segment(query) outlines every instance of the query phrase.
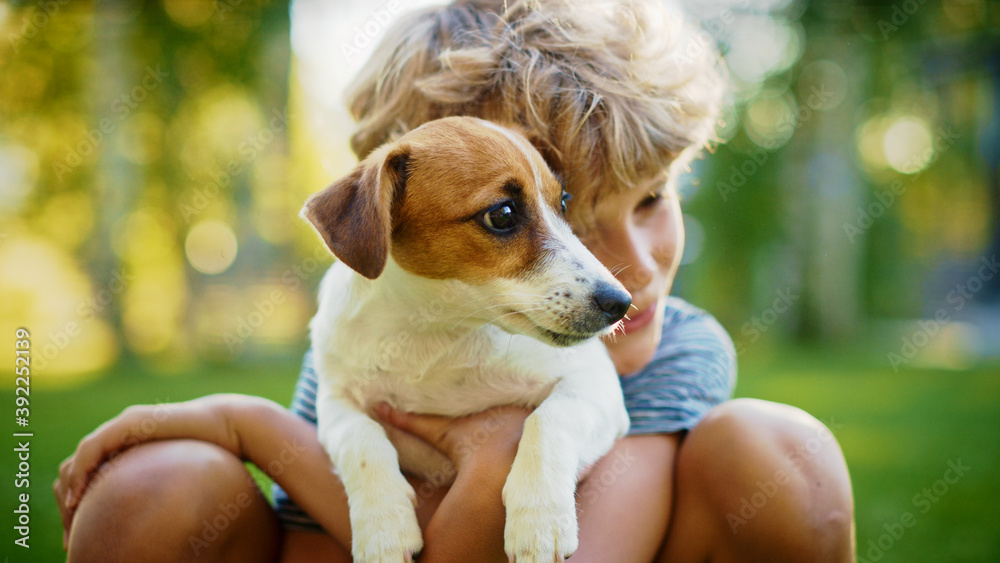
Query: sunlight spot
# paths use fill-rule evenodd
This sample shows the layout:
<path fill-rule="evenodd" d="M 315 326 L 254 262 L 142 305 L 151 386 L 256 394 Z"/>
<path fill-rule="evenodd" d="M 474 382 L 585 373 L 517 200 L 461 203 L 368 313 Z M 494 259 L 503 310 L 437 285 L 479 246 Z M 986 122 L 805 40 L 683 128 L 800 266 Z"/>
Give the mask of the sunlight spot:
<path fill-rule="evenodd" d="M 212 15 L 216 13 L 216 4 L 209 0 L 164 0 L 164 9 L 172 20 L 185 27 L 196 27 L 206 22 Z"/>
<path fill-rule="evenodd" d="M 883 138 L 882 147 L 888 164 L 896 171 L 906 174 L 913 174 L 922 170 L 928 166 L 932 159 L 934 154 L 930 132 L 928 127 L 923 121 L 913 117 L 905 117 L 896 120 L 886 131 Z"/>
<path fill-rule="evenodd" d="M 237 256 L 237 239 L 231 228 L 224 223 L 217 221 L 204 221 L 195 225 L 188 234 L 185 243 L 185 252 L 188 260 L 193 267 L 200 272 L 207 274 L 217 274 L 223 272 L 229 268 Z"/>

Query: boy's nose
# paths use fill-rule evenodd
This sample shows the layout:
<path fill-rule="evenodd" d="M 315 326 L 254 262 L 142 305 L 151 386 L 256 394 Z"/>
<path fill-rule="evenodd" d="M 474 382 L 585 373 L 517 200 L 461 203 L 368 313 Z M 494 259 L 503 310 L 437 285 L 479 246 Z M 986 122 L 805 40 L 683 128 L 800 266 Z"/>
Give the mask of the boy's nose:
<path fill-rule="evenodd" d="M 641 290 L 652 281 L 656 267 L 656 263 L 646 242 L 628 226 L 624 225 L 613 233 L 605 231 L 602 243 L 594 246 L 593 251 L 596 257 L 613 272 L 617 271 L 615 276 L 628 291 L 635 292 Z"/>

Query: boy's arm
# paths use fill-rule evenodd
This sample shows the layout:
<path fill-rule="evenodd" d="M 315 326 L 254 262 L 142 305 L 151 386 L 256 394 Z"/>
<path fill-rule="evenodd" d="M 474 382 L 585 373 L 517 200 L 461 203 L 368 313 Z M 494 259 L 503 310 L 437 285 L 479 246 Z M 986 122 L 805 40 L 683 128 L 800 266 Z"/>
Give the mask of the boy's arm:
<path fill-rule="evenodd" d="M 504 551 L 505 510 L 501 498 L 501 493 L 516 454 L 525 419 L 531 414 L 531 410 L 512 406 L 496 407 L 487 411 L 454 419 L 430 415 L 420 415 L 395 411 L 381 404 L 375 408 L 379 417 L 390 424 L 425 441 L 445 454 L 456 467 L 457 477 L 424 529 L 424 548 L 419 562 L 439 563 L 476 561 L 484 563 L 509 561 Z"/>
<path fill-rule="evenodd" d="M 682 434 L 631 435 L 618 440 L 610 452 L 598 461 L 577 489 L 578 516 L 580 540 L 579 548 L 570 561 L 576 563 L 618 561 L 654 561 L 665 537 L 673 506 L 675 475 L 675 463 Z"/>
<path fill-rule="evenodd" d="M 146 441 L 176 439 L 197 439 L 218 445 L 241 459 L 252 462 L 273 479 L 305 510 L 343 545 L 350 545 L 350 526 L 346 503 L 331 502 L 327 500 L 346 494 L 332 470 L 329 458 L 318 441 L 315 427 L 272 401 L 245 395 L 223 394 L 209 396 L 182 403 L 162 405 L 138 405 L 127 408 L 123 413 L 100 426 L 81 441 L 75 453 L 60 465 L 59 477 L 54 487 L 65 528 L 69 529 L 76 509 L 90 482 L 99 475 L 102 464 L 113 463 L 117 453 Z"/>
<path fill-rule="evenodd" d="M 457 419 L 412 414 L 380 408 L 379 415 L 385 421 L 430 443 L 449 456 L 458 468 L 456 481 L 435 512 L 424 533 L 425 545 L 420 562 L 508 561 L 504 551 L 505 510 L 501 500 L 501 493 L 516 452 L 521 426 L 530 411 L 503 407 L 503 418 L 494 420 L 490 412 Z M 672 506 L 674 477 L 673 468 L 682 434 L 676 433 L 624 437 L 616 442 L 612 450 L 593 466 L 577 489 L 579 547 L 570 561 L 652 561 L 658 551 L 665 535 Z"/>

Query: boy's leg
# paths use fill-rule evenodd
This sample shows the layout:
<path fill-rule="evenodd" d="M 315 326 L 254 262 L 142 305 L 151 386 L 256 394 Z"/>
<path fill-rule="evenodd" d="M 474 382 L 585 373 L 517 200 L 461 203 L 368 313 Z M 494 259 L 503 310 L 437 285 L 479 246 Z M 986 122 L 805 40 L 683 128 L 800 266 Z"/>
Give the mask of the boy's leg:
<path fill-rule="evenodd" d="M 287 530 L 284 534 L 284 540 L 280 563 L 308 563 L 319 561 L 326 563 L 351 563 L 351 557 L 349 551 L 340 545 L 327 533 L 292 530 Z"/>
<path fill-rule="evenodd" d="M 842 452 L 829 429 L 807 413 L 786 405 L 742 398 L 717 406 L 685 438 L 678 453 L 675 503 L 661 561 L 820 561 L 841 562 L 854 561 L 853 502 L 849 477 Z"/>
<path fill-rule="evenodd" d="M 200 441 L 177 440 L 143 444 L 126 451 L 106 464 L 84 495 L 74 518 L 69 544 L 68 561 L 143 561 L 147 562 L 188 560 L 213 561 L 276 561 L 281 547 L 281 528 L 276 516 L 240 460 L 219 447 Z"/>
<path fill-rule="evenodd" d="M 84 495 L 74 519 L 69 545 L 68 561 L 142 561 L 147 562 L 188 560 L 211 561 L 350 561 L 349 551 L 327 534 L 304 532 L 283 532 L 276 516 L 240 460 L 225 450 L 201 441 L 178 440 L 146 443 L 126 451 L 105 465 Z M 425 526 L 449 489 L 430 486 L 413 477 L 408 477 L 418 496 L 417 513 L 421 528 Z"/>

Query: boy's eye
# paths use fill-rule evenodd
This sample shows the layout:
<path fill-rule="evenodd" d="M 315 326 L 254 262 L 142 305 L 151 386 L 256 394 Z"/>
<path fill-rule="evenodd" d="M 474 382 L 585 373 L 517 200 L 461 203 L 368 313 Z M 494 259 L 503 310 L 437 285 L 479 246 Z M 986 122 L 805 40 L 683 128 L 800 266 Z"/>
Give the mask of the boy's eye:
<path fill-rule="evenodd" d="M 655 192 L 648 195 L 638 204 L 637 209 L 638 210 L 646 209 L 651 207 L 663 199 L 664 195 L 660 192 Z"/>

